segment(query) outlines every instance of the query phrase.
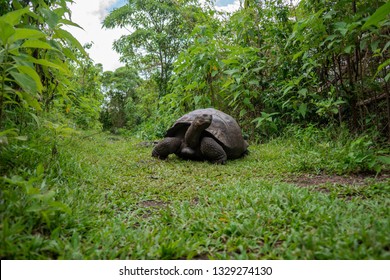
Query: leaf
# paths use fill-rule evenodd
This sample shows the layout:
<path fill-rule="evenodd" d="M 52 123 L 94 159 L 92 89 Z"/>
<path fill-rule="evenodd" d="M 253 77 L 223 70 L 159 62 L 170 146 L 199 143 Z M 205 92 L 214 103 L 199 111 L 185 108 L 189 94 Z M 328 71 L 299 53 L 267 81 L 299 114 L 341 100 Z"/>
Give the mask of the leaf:
<path fill-rule="evenodd" d="M 55 210 L 56 210 L 69 214 L 73 213 L 72 212 L 71 208 L 69 208 L 69 206 L 61 202 L 56 201 L 52 201 L 48 203 L 50 204 L 49 205 Z"/>
<path fill-rule="evenodd" d="M 28 75 L 24 73 L 14 72 L 10 72 L 11 76 L 15 79 L 15 82 L 24 90 L 20 92 L 19 91 L 20 95 L 19 96 L 31 107 L 39 111 L 41 110 L 41 107 L 39 103 L 34 97 L 34 95 L 37 91 L 37 86 L 33 78 L 32 78 Z"/>
<path fill-rule="evenodd" d="M 4 145 L 8 145 L 8 138 L 5 136 L 0 136 L 0 146 Z"/>
<path fill-rule="evenodd" d="M 43 49 L 56 50 L 49 44 L 40 40 L 28 40 L 24 42 L 21 47 L 26 48 L 36 48 Z"/>
<path fill-rule="evenodd" d="M 61 19 L 57 22 L 62 23 L 66 25 L 77 27 L 84 30 L 79 24 L 78 26 L 78 24 L 66 19 Z"/>
<path fill-rule="evenodd" d="M 301 57 L 304 52 L 305 51 L 303 51 L 301 51 L 299 52 L 295 54 L 294 53 L 293 60 L 294 61 L 300 57 L 300 55 Z"/>
<path fill-rule="evenodd" d="M 6 45 L 9 38 L 10 37 L 15 33 L 15 30 L 13 26 L 6 22 L 2 20 L 0 20 L 0 38 L 2 42 L 2 45 Z"/>
<path fill-rule="evenodd" d="M 40 128 L 41 124 L 39 120 L 38 116 L 32 113 L 29 113 L 33 118 L 37 124 L 38 128 Z"/>
<path fill-rule="evenodd" d="M 241 71 L 238 69 L 230 69 L 232 70 L 227 70 L 223 72 L 228 75 L 233 75 L 233 74 Z"/>
<path fill-rule="evenodd" d="M 389 15 L 390 11 L 390 1 L 388 1 L 388 2 L 380 7 L 375 11 L 373 15 L 371 15 L 362 27 L 362 30 L 367 30 L 370 26 L 374 25 L 378 25 L 379 22 L 383 20 Z"/>
<path fill-rule="evenodd" d="M 16 67 L 19 71 L 20 72 L 26 74 L 30 77 L 35 81 L 37 91 L 40 92 L 42 91 L 43 87 L 42 82 L 41 84 L 41 79 L 36 71 L 32 68 L 28 66 L 21 65 L 17 65 Z"/>
<path fill-rule="evenodd" d="M 88 57 L 88 55 L 83 47 L 77 39 L 70 33 L 69 32 L 62 29 L 59 29 L 55 30 L 56 37 L 68 41 L 68 43 L 77 48 L 84 56 Z"/>
<path fill-rule="evenodd" d="M 76 62 L 78 62 L 78 60 L 75 54 L 68 48 L 63 48 L 62 51 L 65 55 L 66 57 L 71 59 L 72 60 Z"/>
<path fill-rule="evenodd" d="M 307 88 L 303 88 L 299 90 L 298 93 L 300 97 L 305 98 L 306 98 L 306 97 L 308 93 L 308 89 Z"/>
<path fill-rule="evenodd" d="M 36 169 L 36 173 L 38 177 L 44 174 L 44 168 L 42 164 L 41 163 L 39 164 L 38 165 Z"/>
<path fill-rule="evenodd" d="M 335 25 L 335 29 L 339 31 L 344 37 L 346 34 L 349 30 L 348 31 L 348 26 L 346 22 L 338 22 L 333 25 Z"/>
<path fill-rule="evenodd" d="M 345 53 L 350 54 L 354 46 L 352 45 L 348 45 L 350 46 L 347 46 L 344 50 Z"/>
<path fill-rule="evenodd" d="M 377 73 L 379 72 L 384 68 L 390 64 L 390 59 L 387 59 L 387 60 L 378 66 Z"/>
<path fill-rule="evenodd" d="M 28 6 L 23 9 L 16 10 L 8 13 L 0 17 L 0 21 L 3 21 L 8 23 L 13 26 L 19 23 L 22 15 L 23 16 L 25 14 L 30 12 L 29 7 L 30 6 Z"/>
<path fill-rule="evenodd" d="M 21 93 L 23 97 L 23 98 L 29 106 L 37 110 L 37 111 L 41 111 L 42 109 L 39 103 L 33 96 L 26 92 L 22 91 Z"/>
<path fill-rule="evenodd" d="M 307 104 L 303 103 L 299 106 L 298 112 L 302 115 L 303 118 L 305 118 L 307 111 Z"/>
<path fill-rule="evenodd" d="M 390 71 L 385 77 L 385 81 L 388 82 L 390 78 Z"/>
<path fill-rule="evenodd" d="M 15 34 L 11 37 L 12 41 L 10 42 L 15 42 L 19 40 L 26 39 L 34 39 L 45 38 L 46 36 L 47 35 L 38 30 L 25 28 L 18 28 L 16 29 L 15 30 Z"/>
<path fill-rule="evenodd" d="M 18 134 L 18 130 L 15 128 L 10 128 L 12 129 L 3 130 L 5 131 L 0 131 L 0 136 L 8 135 L 9 136 L 17 136 Z"/>
<path fill-rule="evenodd" d="M 211 74 L 211 77 L 215 77 L 219 72 L 218 70 L 213 70 Z"/>
<path fill-rule="evenodd" d="M 25 91 L 29 93 L 36 93 L 37 91 L 37 87 L 35 81 L 28 75 L 23 73 L 15 72 L 10 72 L 11 76 L 15 79 L 16 83 Z"/>
<path fill-rule="evenodd" d="M 34 63 L 37 64 L 44 66 L 51 67 L 57 69 L 66 74 L 69 74 L 69 70 L 63 67 L 62 66 L 55 63 L 49 61 L 45 59 L 36 59 L 30 56 L 28 59 L 29 61 Z"/>
<path fill-rule="evenodd" d="M 40 9 L 40 10 L 44 17 L 46 22 L 50 28 L 54 29 L 58 23 L 59 19 L 59 15 L 58 15 L 53 11 L 43 8 Z"/>
<path fill-rule="evenodd" d="M 378 156 L 377 159 L 383 163 L 387 165 L 390 165 L 390 156 Z"/>
<path fill-rule="evenodd" d="M 383 48 L 381 52 L 384 53 L 390 45 L 390 41 L 389 40 Z"/>
<path fill-rule="evenodd" d="M 375 74 L 374 77 L 376 77 L 383 68 L 387 67 L 390 63 L 390 59 L 387 59 L 386 61 L 379 65 Z M 388 73 L 385 78 L 386 83 L 387 82 L 389 78 L 390 73 Z"/>
<path fill-rule="evenodd" d="M 13 138 L 20 141 L 27 141 L 28 139 L 28 137 L 26 136 L 18 136 L 16 137 Z"/>

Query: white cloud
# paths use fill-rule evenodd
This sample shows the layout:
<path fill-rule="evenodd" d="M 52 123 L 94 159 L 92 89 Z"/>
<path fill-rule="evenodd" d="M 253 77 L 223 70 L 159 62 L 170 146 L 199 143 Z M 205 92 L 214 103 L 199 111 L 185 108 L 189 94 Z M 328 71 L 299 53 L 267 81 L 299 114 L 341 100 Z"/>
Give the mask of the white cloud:
<path fill-rule="evenodd" d="M 97 13 L 99 16 L 100 21 L 103 21 L 104 19 L 107 15 L 109 11 L 109 8 L 117 2 L 117 0 L 108 0 L 104 1 L 99 1 L 99 10 L 98 8 Z"/>
<path fill-rule="evenodd" d="M 235 0 L 234 2 L 225 6 L 216 7 L 218 10 L 226 12 L 233 12 L 238 10 L 240 6 L 240 2 L 239 0 Z"/>
<path fill-rule="evenodd" d="M 72 33 L 79 41 L 82 44 L 93 42 L 91 49 L 87 50 L 91 57 L 95 63 L 102 63 L 104 71 L 113 70 L 124 65 L 119 62 L 119 54 L 112 49 L 113 40 L 119 39 L 121 35 L 128 34 L 128 31 L 117 28 L 115 29 L 106 29 L 102 28 L 102 21 L 108 13 L 108 8 L 117 1 L 115 0 L 100 0 L 96 1 L 74 0 L 75 3 L 69 6 L 72 12 L 72 21 L 81 26 L 84 30 L 72 27 L 65 28 Z"/>

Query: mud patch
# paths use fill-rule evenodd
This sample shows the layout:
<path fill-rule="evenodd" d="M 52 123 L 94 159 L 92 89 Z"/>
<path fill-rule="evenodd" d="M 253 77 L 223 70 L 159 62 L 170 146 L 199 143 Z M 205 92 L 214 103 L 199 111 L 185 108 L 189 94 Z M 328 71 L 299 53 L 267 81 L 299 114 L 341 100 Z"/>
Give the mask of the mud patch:
<path fill-rule="evenodd" d="M 343 176 L 335 175 L 315 175 L 305 174 L 293 177 L 283 180 L 283 181 L 300 187 L 309 188 L 313 191 L 315 191 L 334 195 L 341 199 L 350 200 L 357 197 L 364 199 L 370 198 L 374 196 L 383 196 L 384 194 L 388 194 L 389 188 L 385 188 L 383 184 L 390 183 L 390 173 L 375 176 L 363 175 L 364 174 Z M 382 182 L 381 186 L 377 185 Z"/>
<path fill-rule="evenodd" d="M 294 184 L 301 187 L 318 186 L 327 185 L 346 185 L 363 186 L 368 185 L 373 183 L 371 182 L 385 182 L 390 180 L 390 173 L 387 173 L 376 176 L 360 174 L 356 175 L 346 175 L 346 176 L 322 174 L 318 175 L 308 174 L 304 174 L 297 176 L 284 179 L 283 181 L 289 183 Z"/>
<path fill-rule="evenodd" d="M 147 201 L 142 201 L 138 203 L 138 206 L 146 208 L 162 208 L 168 205 L 168 203 L 166 202 L 155 200 L 145 200 Z"/>

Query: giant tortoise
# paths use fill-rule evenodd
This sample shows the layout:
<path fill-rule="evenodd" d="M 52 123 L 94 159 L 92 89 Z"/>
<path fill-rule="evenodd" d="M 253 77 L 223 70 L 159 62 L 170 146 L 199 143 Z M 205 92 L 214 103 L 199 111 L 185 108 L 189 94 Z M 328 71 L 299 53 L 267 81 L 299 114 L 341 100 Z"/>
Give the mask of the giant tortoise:
<path fill-rule="evenodd" d="M 206 160 L 218 164 L 224 164 L 227 159 L 236 159 L 241 157 L 248 153 L 248 143 L 244 140 L 240 127 L 233 117 L 221 111 L 211 108 L 199 109 L 186 114 L 179 118 L 172 127 L 167 130 L 165 138 L 156 145 L 151 155 L 160 159 L 166 159 L 168 155 L 173 153 L 183 159 L 198 160 Z"/>

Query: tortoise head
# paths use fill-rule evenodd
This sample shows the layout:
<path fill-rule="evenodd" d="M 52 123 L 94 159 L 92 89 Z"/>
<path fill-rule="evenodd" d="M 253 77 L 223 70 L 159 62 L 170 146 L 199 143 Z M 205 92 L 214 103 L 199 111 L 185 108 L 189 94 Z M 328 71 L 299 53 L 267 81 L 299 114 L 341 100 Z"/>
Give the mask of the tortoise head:
<path fill-rule="evenodd" d="M 208 114 L 203 114 L 196 116 L 196 117 L 193 122 L 192 125 L 195 129 L 201 131 L 205 129 L 210 126 L 210 125 L 212 121 L 212 115 Z"/>

